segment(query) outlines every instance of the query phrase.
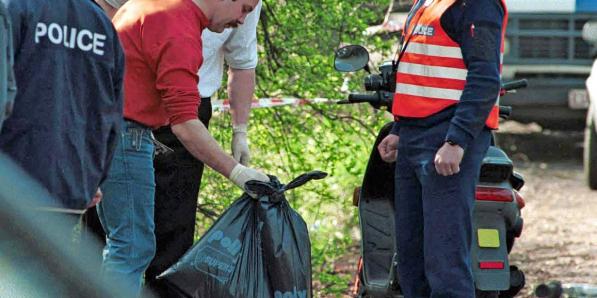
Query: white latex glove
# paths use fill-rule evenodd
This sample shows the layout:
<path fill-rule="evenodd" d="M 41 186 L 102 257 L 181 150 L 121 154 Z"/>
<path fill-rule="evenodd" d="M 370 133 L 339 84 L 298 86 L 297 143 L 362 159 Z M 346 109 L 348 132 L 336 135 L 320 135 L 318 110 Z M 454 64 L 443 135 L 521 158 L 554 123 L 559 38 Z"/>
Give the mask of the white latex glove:
<path fill-rule="evenodd" d="M 248 166 L 250 161 L 250 154 L 247 139 L 247 124 L 241 124 L 233 127 L 233 136 L 231 145 L 233 157 L 235 160 L 243 165 Z"/>
<path fill-rule="evenodd" d="M 237 164 L 232 170 L 229 179 L 238 186 L 246 192 L 245 183 L 251 180 L 256 180 L 264 182 L 269 182 L 270 180 L 268 176 L 254 169 L 246 167 L 241 164 Z M 256 198 L 256 194 L 251 193 L 247 192 L 251 197 Z"/>

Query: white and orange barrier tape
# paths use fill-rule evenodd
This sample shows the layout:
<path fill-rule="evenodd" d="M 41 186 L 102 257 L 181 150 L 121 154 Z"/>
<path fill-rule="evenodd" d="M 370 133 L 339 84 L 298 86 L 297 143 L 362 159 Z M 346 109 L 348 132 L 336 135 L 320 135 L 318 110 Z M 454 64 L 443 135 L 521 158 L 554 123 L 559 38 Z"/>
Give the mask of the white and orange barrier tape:
<path fill-rule="evenodd" d="M 256 99 L 252 101 L 252 108 L 266 108 L 289 105 L 295 105 L 293 106 L 304 105 L 310 103 L 334 103 L 339 100 L 335 100 L 324 98 L 320 98 L 306 99 L 290 97 L 274 97 L 270 98 L 264 98 Z M 230 110 L 230 101 L 227 99 L 223 100 L 212 100 L 212 111 L 226 111 Z"/>

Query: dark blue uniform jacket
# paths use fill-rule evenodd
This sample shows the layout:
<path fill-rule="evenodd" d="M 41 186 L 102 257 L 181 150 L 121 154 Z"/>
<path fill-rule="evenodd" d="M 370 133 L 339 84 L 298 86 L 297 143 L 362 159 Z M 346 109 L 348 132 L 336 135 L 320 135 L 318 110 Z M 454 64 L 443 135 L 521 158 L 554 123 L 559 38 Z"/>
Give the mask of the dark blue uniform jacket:
<path fill-rule="evenodd" d="M 18 89 L 13 113 L 5 123 L 0 134 L 0 148 L 43 185 L 66 208 L 83 209 L 90 201 L 107 172 L 118 136 L 119 124 L 122 114 L 122 91 L 124 55 L 114 28 L 100 7 L 90 0 L 2 0 L 9 10 L 13 27 L 15 73 Z"/>

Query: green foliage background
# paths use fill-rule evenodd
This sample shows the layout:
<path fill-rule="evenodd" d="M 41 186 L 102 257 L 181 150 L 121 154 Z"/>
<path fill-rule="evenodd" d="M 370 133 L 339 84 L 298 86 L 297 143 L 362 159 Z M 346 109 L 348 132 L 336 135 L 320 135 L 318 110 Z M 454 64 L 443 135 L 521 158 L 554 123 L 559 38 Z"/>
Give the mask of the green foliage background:
<path fill-rule="evenodd" d="M 314 182 L 286 195 L 291 204 L 303 217 L 309 226 L 312 246 L 314 280 L 321 290 L 315 296 L 333 296 L 346 292 L 349 276 L 339 276 L 333 273 L 333 262 L 346 251 L 356 240 L 357 212 L 351 204 L 353 189 L 360 184 L 367 160 L 378 129 L 388 120 L 387 113 L 373 110 L 369 105 L 350 106 L 327 104 L 315 104 L 252 110 L 249 135 L 252 157 L 251 165 L 277 177 L 284 183 L 304 172 L 316 169 L 328 172 L 330 177 Z M 291 96 L 308 99 L 318 97 L 342 99 L 347 95 L 339 91 L 346 75 L 333 70 L 334 50 L 345 44 L 362 44 L 372 51 L 385 53 L 388 57 L 391 42 L 362 34 L 366 27 L 382 22 L 389 0 L 366 2 L 359 0 L 326 0 L 304 1 L 264 0 L 258 33 L 260 49 L 256 97 Z M 206 171 L 199 199 L 198 234 L 199 236 L 225 208 L 240 195 L 240 191 L 212 171 Z M 214 114 L 210 129 L 215 138 L 228 150 L 231 137 L 230 116 L 226 113 Z M 362 90 L 360 73 L 350 80 L 350 90 Z"/>

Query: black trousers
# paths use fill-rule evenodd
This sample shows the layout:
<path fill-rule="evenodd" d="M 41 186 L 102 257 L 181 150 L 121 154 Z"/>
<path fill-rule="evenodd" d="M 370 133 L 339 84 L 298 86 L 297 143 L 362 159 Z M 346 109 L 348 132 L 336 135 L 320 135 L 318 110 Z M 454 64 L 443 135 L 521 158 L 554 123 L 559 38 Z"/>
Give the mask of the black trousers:
<path fill-rule="evenodd" d="M 181 256 L 191 247 L 194 241 L 195 223 L 198 195 L 204 168 L 204 164 L 191 155 L 173 133 L 169 127 L 163 127 L 154 131 L 155 139 L 174 150 L 170 153 L 157 155 L 154 160 L 156 189 L 155 200 L 155 215 L 156 255 L 146 271 L 145 276 L 147 286 L 160 297 L 176 297 L 168 286 L 154 278 L 178 261 Z M 199 119 L 207 128 L 212 115 L 212 108 L 210 98 L 202 98 L 201 104 L 198 111 Z"/>
<path fill-rule="evenodd" d="M 156 139 L 175 151 L 169 153 L 156 155 L 154 162 L 156 187 L 154 216 L 156 241 L 156 254 L 145 274 L 146 284 L 158 297 L 176 297 L 180 296 L 164 282 L 154 279 L 172 265 L 192 246 L 194 239 L 197 200 L 203 172 L 204 164 L 193 157 L 172 132 L 170 127 L 162 127 L 153 132 Z M 88 230 L 95 236 L 105 240 L 105 234 L 97 217 L 97 213 L 94 208 L 88 211 L 84 220 Z M 202 98 L 198 113 L 200 121 L 208 128 L 212 114 L 212 107 L 210 98 Z"/>

